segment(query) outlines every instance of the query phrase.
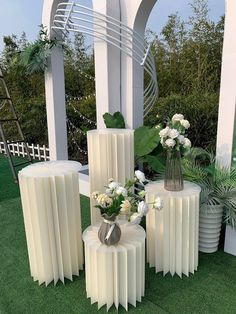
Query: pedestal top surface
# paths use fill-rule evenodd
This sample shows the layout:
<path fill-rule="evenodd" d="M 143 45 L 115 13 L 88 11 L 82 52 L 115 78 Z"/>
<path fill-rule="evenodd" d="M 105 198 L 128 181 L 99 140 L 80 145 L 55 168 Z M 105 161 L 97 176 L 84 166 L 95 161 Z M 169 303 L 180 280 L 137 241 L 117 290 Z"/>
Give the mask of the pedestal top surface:
<path fill-rule="evenodd" d="M 69 173 L 78 172 L 81 168 L 82 167 L 81 163 L 73 161 L 65 161 L 59 160 L 61 161 L 53 161 L 39 162 L 35 164 L 30 165 L 26 167 L 19 172 L 19 176 L 28 177 L 48 177 L 52 176 L 63 175 Z"/>
<path fill-rule="evenodd" d="M 154 194 L 158 194 L 159 196 L 163 195 L 168 196 L 168 195 L 172 197 L 179 197 L 191 195 L 195 194 L 199 194 L 201 191 L 201 187 L 196 184 L 191 182 L 185 181 L 184 182 L 184 189 L 181 191 L 169 191 L 164 188 L 164 180 L 160 180 L 158 181 L 152 182 L 146 185 L 145 188 L 146 192 L 149 193 Z"/>

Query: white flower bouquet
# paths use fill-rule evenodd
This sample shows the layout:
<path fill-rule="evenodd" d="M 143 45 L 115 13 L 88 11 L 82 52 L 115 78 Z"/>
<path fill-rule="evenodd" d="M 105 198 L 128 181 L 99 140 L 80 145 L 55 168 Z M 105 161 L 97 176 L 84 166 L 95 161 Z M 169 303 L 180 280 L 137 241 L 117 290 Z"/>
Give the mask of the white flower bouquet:
<path fill-rule="evenodd" d="M 123 187 L 120 183 L 116 182 L 112 179 L 109 180 L 109 184 L 105 187 L 106 189 L 104 193 L 96 192 L 92 192 L 92 198 L 96 200 L 97 204 L 95 207 L 100 209 L 103 217 L 105 216 L 107 217 L 116 216 L 120 214 L 127 215 L 129 221 L 134 224 L 139 224 L 143 216 L 145 216 L 148 212 L 149 207 L 145 200 L 145 191 L 142 191 L 137 194 L 133 192 L 135 183 L 139 183 L 143 185 L 148 182 L 145 177 L 144 173 L 139 170 L 135 171 L 135 176 L 133 180 L 127 181 Z M 156 201 L 153 205 L 157 204 Z"/>
<path fill-rule="evenodd" d="M 191 147 L 191 141 L 187 138 L 186 131 L 190 128 L 190 124 L 188 120 L 186 120 L 182 114 L 175 114 L 172 118 L 172 119 L 168 121 L 167 126 L 159 132 L 160 137 L 161 139 L 161 143 L 164 148 L 170 150 L 178 150 L 187 149 Z"/>

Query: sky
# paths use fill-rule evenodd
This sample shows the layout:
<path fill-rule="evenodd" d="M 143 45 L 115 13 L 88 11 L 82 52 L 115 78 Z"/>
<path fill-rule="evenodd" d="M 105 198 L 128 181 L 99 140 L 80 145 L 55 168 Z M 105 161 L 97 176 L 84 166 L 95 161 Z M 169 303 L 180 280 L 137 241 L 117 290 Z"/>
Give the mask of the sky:
<path fill-rule="evenodd" d="M 3 36 L 14 34 L 19 36 L 25 30 L 28 40 L 33 41 L 37 36 L 41 22 L 43 0 L 10 0 L 6 1 L 0 0 L 2 2 L 0 8 L 0 52 L 3 48 Z M 156 32 L 159 33 L 161 29 L 165 24 L 170 14 L 178 12 L 183 19 L 187 19 L 188 16 L 191 15 L 191 10 L 189 4 L 190 0 L 158 0 L 150 16 L 147 27 Z M 216 22 L 220 16 L 224 14 L 224 0 L 208 0 L 210 11 L 210 18 Z M 88 4 L 92 2 L 89 0 L 81 0 L 80 4 Z M 126 0 L 131 1 L 133 0 Z"/>

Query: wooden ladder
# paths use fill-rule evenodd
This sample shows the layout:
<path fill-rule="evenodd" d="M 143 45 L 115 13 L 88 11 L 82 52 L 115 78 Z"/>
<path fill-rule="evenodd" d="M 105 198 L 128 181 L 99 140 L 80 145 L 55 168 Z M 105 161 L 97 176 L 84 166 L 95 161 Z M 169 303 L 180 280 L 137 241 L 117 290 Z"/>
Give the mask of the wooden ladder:
<path fill-rule="evenodd" d="M 12 118 L 2 119 L 0 119 L 0 135 L 4 144 L 5 152 L 8 158 L 9 163 L 12 173 L 14 179 L 17 184 L 18 180 L 18 173 L 17 168 L 24 165 L 31 163 L 32 163 L 32 159 L 30 155 L 29 149 L 24 137 L 18 118 L 8 89 L 5 81 L 3 75 L 1 68 L 0 70 L 0 84 L 5 94 L 3 97 L 0 97 L 0 111 L 7 106 L 9 106 L 10 111 L 12 115 Z M 27 155 L 27 159 L 26 161 L 15 164 L 14 165 L 13 158 L 13 157 L 9 148 L 10 143 L 11 144 L 15 144 L 16 143 L 22 143 L 23 155 L 23 156 Z M 6 139 L 4 128 L 4 124 L 6 123 L 9 122 L 16 125 L 19 136 L 19 139 L 15 141 L 11 141 Z"/>

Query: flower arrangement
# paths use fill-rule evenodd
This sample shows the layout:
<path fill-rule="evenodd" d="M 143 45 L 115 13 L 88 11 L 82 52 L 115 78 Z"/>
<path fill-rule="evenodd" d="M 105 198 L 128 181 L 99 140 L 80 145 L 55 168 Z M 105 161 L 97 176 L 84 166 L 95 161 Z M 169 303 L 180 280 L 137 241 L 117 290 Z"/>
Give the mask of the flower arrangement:
<path fill-rule="evenodd" d="M 138 170 L 135 173 L 134 179 L 127 181 L 124 186 L 117 182 L 112 179 L 109 180 L 109 184 L 105 187 L 106 189 L 104 193 L 101 193 L 97 191 L 92 193 L 92 198 L 96 200 L 97 204 L 95 207 L 100 209 L 102 216 L 116 216 L 120 214 L 127 215 L 129 221 L 134 224 L 139 224 L 143 216 L 144 216 L 148 213 L 149 207 L 145 200 L 145 191 L 142 191 L 137 194 L 136 195 L 133 191 L 134 186 L 137 182 L 144 186 L 148 182 L 145 177 L 144 173 Z M 155 200 L 153 205 L 156 209 L 159 205 L 159 200 Z"/>
<path fill-rule="evenodd" d="M 172 119 L 167 121 L 167 126 L 159 132 L 160 137 L 163 148 L 170 150 L 178 150 L 187 149 L 191 147 L 191 141 L 187 138 L 186 131 L 190 128 L 190 124 L 188 120 L 186 120 L 182 114 L 175 114 L 172 118 Z"/>

